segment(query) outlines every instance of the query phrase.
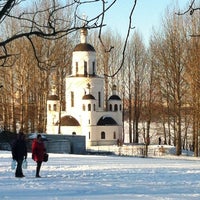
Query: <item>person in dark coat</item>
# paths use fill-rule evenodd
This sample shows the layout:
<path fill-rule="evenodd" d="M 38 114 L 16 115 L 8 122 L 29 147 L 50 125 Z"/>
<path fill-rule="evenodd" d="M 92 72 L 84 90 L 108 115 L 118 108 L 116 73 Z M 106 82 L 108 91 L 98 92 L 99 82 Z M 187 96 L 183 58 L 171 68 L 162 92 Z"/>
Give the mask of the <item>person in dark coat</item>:
<path fill-rule="evenodd" d="M 32 159 L 37 163 L 36 172 L 36 178 L 40 178 L 42 176 L 38 175 L 40 174 L 40 170 L 44 157 L 45 152 L 46 154 L 46 150 L 43 140 L 42 142 L 42 138 L 41 134 L 38 134 L 36 139 L 33 141 L 32 146 Z"/>
<path fill-rule="evenodd" d="M 17 135 L 17 139 L 13 142 L 12 149 L 12 158 L 17 161 L 17 167 L 15 173 L 15 177 L 20 177 L 20 178 L 24 177 L 24 175 L 22 169 L 22 164 L 24 159 L 27 159 L 27 148 L 25 139 L 25 135 L 21 132 Z"/>

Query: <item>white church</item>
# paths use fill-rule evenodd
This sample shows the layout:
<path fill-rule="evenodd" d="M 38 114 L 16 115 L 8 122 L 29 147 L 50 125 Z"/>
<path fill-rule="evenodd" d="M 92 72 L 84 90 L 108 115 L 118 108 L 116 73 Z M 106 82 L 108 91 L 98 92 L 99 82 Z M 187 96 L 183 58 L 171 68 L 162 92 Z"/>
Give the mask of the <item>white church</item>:
<path fill-rule="evenodd" d="M 104 78 L 99 76 L 97 73 L 96 58 L 96 53 L 94 47 L 87 42 L 87 29 L 83 28 L 81 31 L 81 43 L 76 46 L 73 51 L 72 64 L 72 74 L 66 77 L 65 95 L 66 101 L 66 109 L 60 113 L 61 117 L 59 122 L 60 101 L 54 90 L 48 98 L 47 103 L 47 125 L 46 130 L 47 134 L 83 135 L 86 139 L 86 146 L 105 145 L 112 145 L 117 144 L 117 141 L 122 139 L 122 102 L 120 98 L 116 93 L 116 86 L 114 85 L 112 89 L 112 93 L 106 103 L 104 99 Z M 107 111 L 105 104 L 107 104 Z M 60 124 L 60 130 L 58 125 L 58 124 Z"/>

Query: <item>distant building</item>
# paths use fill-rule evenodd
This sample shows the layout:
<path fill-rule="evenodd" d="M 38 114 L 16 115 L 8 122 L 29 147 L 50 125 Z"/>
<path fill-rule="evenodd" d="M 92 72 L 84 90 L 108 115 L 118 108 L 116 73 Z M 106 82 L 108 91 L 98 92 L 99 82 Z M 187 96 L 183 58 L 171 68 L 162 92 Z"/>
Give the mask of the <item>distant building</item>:
<path fill-rule="evenodd" d="M 87 43 L 87 29 L 83 28 L 81 31 L 81 43 L 74 48 L 72 62 L 72 72 L 70 76 L 66 77 L 66 110 L 61 112 L 61 120 L 59 121 L 60 102 L 55 89 L 48 98 L 47 103 L 47 123 L 46 132 L 50 134 L 59 134 L 76 135 L 84 135 L 86 139 L 86 146 L 101 145 L 111 145 L 116 144 L 122 137 L 122 102 L 120 98 L 116 93 L 116 85 L 113 86 L 112 93 L 109 98 L 107 104 L 108 109 L 106 110 L 104 105 L 104 78 L 97 75 L 96 54 L 94 47 Z M 60 131 L 58 126 L 60 122 Z"/>

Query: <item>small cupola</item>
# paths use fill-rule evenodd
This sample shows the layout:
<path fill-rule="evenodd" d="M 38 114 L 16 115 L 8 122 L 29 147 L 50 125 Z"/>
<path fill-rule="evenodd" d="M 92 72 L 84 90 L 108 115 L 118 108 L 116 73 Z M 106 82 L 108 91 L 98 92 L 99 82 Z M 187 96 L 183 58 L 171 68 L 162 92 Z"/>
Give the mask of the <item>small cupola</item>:
<path fill-rule="evenodd" d="M 109 111 L 115 111 L 113 112 L 120 111 L 121 113 L 122 109 L 122 105 L 121 98 L 117 95 L 116 88 L 117 88 L 116 85 L 113 85 L 112 90 L 112 94 L 109 98 L 108 101 L 108 105 Z"/>
<path fill-rule="evenodd" d="M 112 90 L 112 94 L 109 98 L 109 100 L 120 100 L 121 102 L 121 98 L 118 96 L 116 91 L 117 87 L 116 85 L 113 85 Z"/>
<path fill-rule="evenodd" d="M 91 87 L 90 83 L 87 83 L 86 90 L 86 94 L 81 98 L 84 100 L 95 100 L 95 97 L 91 94 L 90 93 Z"/>
<path fill-rule="evenodd" d="M 51 94 L 48 96 L 47 100 L 53 100 L 54 101 L 59 100 L 59 98 L 57 94 L 56 93 L 56 89 L 55 85 L 53 85 L 51 90 Z"/>
<path fill-rule="evenodd" d="M 82 106 L 82 110 L 84 111 L 88 111 L 91 112 L 96 110 L 96 100 L 94 96 L 90 93 L 91 86 L 90 83 L 87 83 L 86 87 L 86 91 L 85 94 L 82 98 L 82 104 L 83 102 Z"/>
<path fill-rule="evenodd" d="M 88 51 L 95 52 L 95 50 L 93 46 L 91 44 L 87 43 L 87 38 L 88 34 L 87 27 L 86 29 L 85 27 L 81 29 L 80 38 L 80 43 L 77 45 L 76 46 L 74 49 L 74 51 L 83 51 L 90 52 Z"/>
<path fill-rule="evenodd" d="M 56 89 L 55 85 L 53 85 L 51 90 L 51 94 L 48 96 L 47 101 L 47 111 L 54 111 L 58 112 L 60 108 L 60 104 L 58 95 L 56 93 Z"/>

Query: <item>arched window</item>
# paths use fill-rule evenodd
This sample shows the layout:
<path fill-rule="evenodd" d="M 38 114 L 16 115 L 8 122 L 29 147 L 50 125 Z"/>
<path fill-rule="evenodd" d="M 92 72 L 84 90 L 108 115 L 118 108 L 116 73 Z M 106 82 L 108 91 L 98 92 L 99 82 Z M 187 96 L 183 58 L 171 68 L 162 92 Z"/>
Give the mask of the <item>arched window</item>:
<path fill-rule="evenodd" d="M 101 132 L 101 139 L 105 139 L 105 132 L 103 132 L 105 131 Z"/>
<path fill-rule="evenodd" d="M 82 107 L 83 111 L 85 111 L 85 104 L 83 104 Z"/>
<path fill-rule="evenodd" d="M 87 63 L 88 62 L 84 61 L 84 76 L 87 76 Z"/>
<path fill-rule="evenodd" d="M 116 139 L 116 132 L 114 130 L 113 135 L 113 139 Z"/>
<path fill-rule="evenodd" d="M 122 109 L 122 105 L 120 103 L 120 112 Z"/>
<path fill-rule="evenodd" d="M 110 104 L 110 111 L 112 111 L 112 104 Z"/>
<path fill-rule="evenodd" d="M 92 62 L 93 70 L 93 75 L 95 75 L 95 61 Z"/>
<path fill-rule="evenodd" d="M 74 107 L 74 93 L 75 92 L 71 91 L 71 107 Z"/>
<path fill-rule="evenodd" d="M 96 105 L 95 104 L 93 105 L 94 111 L 96 111 Z"/>
<path fill-rule="evenodd" d="M 78 62 L 76 62 L 76 76 L 78 73 Z"/>
<path fill-rule="evenodd" d="M 114 106 L 114 111 L 118 111 L 118 105 L 116 103 Z"/>
<path fill-rule="evenodd" d="M 56 111 L 57 109 L 57 105 L 55 103 L 53 106 L 53 110 Z"/>
<path fill-rule="evenodd" d="M 88 111 L 91 111 L 91 104 L 88 104 Z"/>
<path fill-rule="evenodd" d="M 98 103 L 99 105 L 97 106 L 101 107 L 101 92 L 98 92 Z"/>
<path fill-rule="evenodd" d="M 48 105 L 48 110 L 51 111 L 51 104 Z"/>

